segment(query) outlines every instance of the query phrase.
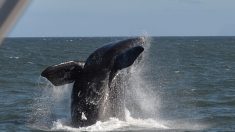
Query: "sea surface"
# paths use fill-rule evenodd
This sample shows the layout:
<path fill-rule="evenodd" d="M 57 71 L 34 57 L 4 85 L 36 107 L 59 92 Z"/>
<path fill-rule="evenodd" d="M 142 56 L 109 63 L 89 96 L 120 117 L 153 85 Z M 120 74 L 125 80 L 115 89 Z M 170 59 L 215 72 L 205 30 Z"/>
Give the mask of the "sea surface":
<path fill-rule="evenodd" d="M 115 118 L 111 118 L 107 121 L 103 122 L 99 121 L 95 124 L 91 126 L 79 128 L 75 128 L 70 125 L 70 95 L 72 84 L 56 87 L 52 86 L 45 78 L 40 77 L 41 72 L 49 66 L 72 60 L 77 60 L 84 61 L 95 49 L 111 42 L 125 39 L 127 37 L 87 37 L 79 38 L 7 38 L 0 47 L 0 131 L 235 131 L 235 37 L 148 37 L 149 44 L 145 50 L 142 64 L 132 69 L 131 76 L 127 83 L 132 84 L 127 88 L 126 115 L 126 122 Z"/>

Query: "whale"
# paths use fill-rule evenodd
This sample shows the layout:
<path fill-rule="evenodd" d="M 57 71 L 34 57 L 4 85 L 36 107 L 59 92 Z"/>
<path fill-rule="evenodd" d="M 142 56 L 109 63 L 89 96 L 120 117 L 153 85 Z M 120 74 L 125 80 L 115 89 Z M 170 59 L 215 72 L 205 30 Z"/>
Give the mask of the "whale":
<path fill-rule="evenodd" d="M 123 69 L 127 69 L 131 67 L 134 63 L 138 64 L 140 60 L 141 61 L 146 41 L 145 37 L 137 37 L 133 38 L 130 38 L 123 40 L 109 43 L 97 49 L 92 53 L 89 56 L 85 61 L 70 61 L 55 65 L 50 66 L 46 68 L 42 71 L 41 76 L 44 77 L 51 82 L 54 86 L 58 86 L 71 83 L 73 84 L 71 95 L 71 124 L 76 127 L 80 127 L 89 126 L 96 123 L 98 121 L 103 121 L 107 120 L 111 117 L 117 118 L 121 120 L 125 120 L 125 88 L 120 85 L 120 80 L 121 74 L 119 74 Z"/>

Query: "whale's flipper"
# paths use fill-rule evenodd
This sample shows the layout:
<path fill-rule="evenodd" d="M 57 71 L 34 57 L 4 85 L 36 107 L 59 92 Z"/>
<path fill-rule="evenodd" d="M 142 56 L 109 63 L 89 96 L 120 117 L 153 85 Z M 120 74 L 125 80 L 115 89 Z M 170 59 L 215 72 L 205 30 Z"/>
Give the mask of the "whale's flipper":
<path fill-rule="evenodd" d="M 78 78 L 80 73 L 82 72 L 83 68 L 85 63 L 84 62 L 71 61 L 63 63 L 57 65 L 51 66 L 45 69 L 40 75 L 48 79 L 53 85 L 57 86 L 66 84 L 74 82 L 74 80 Z"/>
<path fill-rule="evenodd" d="M 124 68 L 126 68 L 132 65 L 137 58 L 144 50 L 145 49 L 141 46 L 137 46 L 132 48 L 131 48 L 125 51 L 119 55 L 116 56 L 114 63 L 114 70 L 120 70 Z"/>

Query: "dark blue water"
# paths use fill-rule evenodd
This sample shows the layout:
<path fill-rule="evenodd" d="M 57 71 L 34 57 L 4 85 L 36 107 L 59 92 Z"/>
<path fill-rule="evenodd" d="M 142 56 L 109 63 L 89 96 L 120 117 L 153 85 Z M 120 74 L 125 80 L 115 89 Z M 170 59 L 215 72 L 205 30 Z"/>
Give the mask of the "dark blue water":
<path fill-rule="evenodd" d="M 235 37 L 152 37 L 150 49 L 146 50 L 145 65 L 139 70 L 142 71 L 141 76 L 132 80 L 132 84 L 141 84 L 138 82 L 144 82 L 140 89 L 129 88 L 137 95 L 130 98 L 129 103 L 129 111 L 132 116 L 127 122 L 123 122 L 112 119 L 107 122 L 83 129 L 71 128 L 69 121 L 69 102 L 71 86 L 64 86 L 61 88 L 56 88 L 52 86 L 42 78 L 40 78 L 40 73 L 48 66 L 71 60 L 86 60 L 89 54 L 97 48 L 110 42 L 125 39 L 112 37 L 102 38 L 12 38 L 6 39 L 0 49 L 0 127 L 0 131 L 28 131 L 39 130 L 43 131 L 58 130 L 68 131 L 93 130 L 122 130 L 127 131 L 140 130 L 138 126 L 142 125 L 141 130 L 183 131 L 192 131 L 196 130 L 203 131 L 230 131 L 235 130 Z M 131 104 L 137 103 L 139 108 Z"/>

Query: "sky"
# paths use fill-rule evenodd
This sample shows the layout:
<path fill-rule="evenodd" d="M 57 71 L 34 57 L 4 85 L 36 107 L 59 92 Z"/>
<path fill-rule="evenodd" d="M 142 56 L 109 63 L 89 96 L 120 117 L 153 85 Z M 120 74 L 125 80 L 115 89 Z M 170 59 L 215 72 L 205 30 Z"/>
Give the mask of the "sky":
<path fill-rule="evenodd" d="M 33 0 L 15 26 L 9 34 L 9 37 L 91 37 L 114 36 L 136 36 L 140 35 L 159 36 L 235 36 L 235 0 Z"/>

